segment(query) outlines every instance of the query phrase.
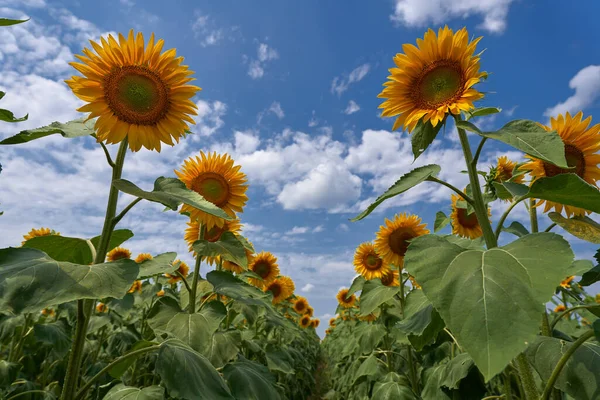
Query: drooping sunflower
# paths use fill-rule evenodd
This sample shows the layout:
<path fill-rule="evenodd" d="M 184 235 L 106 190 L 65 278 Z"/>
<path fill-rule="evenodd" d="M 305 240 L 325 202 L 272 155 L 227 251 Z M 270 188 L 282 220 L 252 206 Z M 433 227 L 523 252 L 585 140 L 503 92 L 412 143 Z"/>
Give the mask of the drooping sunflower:
<path fill-rule="evenodd" d="M 178 265 L 178 272 L 186 278 L 189 272 L 189 266 L 184 262 L 178 259 L 173 261 L 172 265 Z M 176 283 L 181 280 L 181 277 L 177 274 L 173 274 L 165 273 L 165 277 L 169 279 L 168 283 L 172 284 Z"/>
<path fill-rule="evenodd" d="M 401 214 L 396 214 L 392 220 L 385 218 L 385 225 L 382 225 L 376 235 L 375 245 L 375 250 L 381 257 L 385 263 L 392 264 L 400 269 L 403 267 L 405 254 L 409 245 L 409 241 L 414 238 L 420 236 L 430 233 L 425 223 L 421 224 L 421 218 L 416 215 L 409 215 L 403 213 Z"/>
<path fill-rule="evenodd" d="M 46 228 L 42 227 L 38 229 L 34 228 L 25 235 L 23 235 L 24 241 L 22 241 L 22 245 L 23 245 L 29 240 L 35 237 L 54 235 L 60 236 L 60 233 L 54 231 L 49 228 Z"/>
<path fill-rule="evenodd" d="M 399 271 L 397 270 L 389 270 L 386 274 L 381 277 L 381 281 L 384 286 L 398 286 L 400 285 L 399 276 Z"/>
<path fill-rule="evenodd" d="M 127 38 L 119 33 L 118 41 L 110 34 L 107 39 L 101 37 L 100 44 L 90 40 L 93 50 L 85 48 L 82 55 L 75 56 L 82 62 L 73 62 L 69 64 L 85 76 L 74 76 L 66 82 L 77 97 L 86 102 L 78 111 L 90 114 L 87 119 L 96 118 L 95 128 L 98 141 L 110 144 L 120 143 L 127 136 L 130 150 L 137 151 L 143 147 L 160 152 L 162 143 L 174 146 L 173 139 L 177 143 L 189 128 L 188 124 L 196 124 L 190 115 L 196 115 L 197 106 L 190 100 L 201 88 L 187 84 L 195 79 L 190 77 L 193 73 L 187 66 L 182 65 L 183 57 L 176 57 L 176 50 L 172 49 L 161 53 L 164 43 L 162 39 L 155 42 L 153 33 L 146 47 L 142 33 L 131 30 Z"/>
<path fill-rule="evenodd" d="M 299 323 L 302 328 L 307 328 L 311 323 L 311 319 L 309 316 L 305 315 L 299 320 Z"/>
<path fill-rule="evenodd" d="M 388 264 L 379 256 L 375 249 L 374 245 L 370 242 L 366 242 L 359 245 L 356 250 L 354 257 L 353 264 L 357 273 L 361 274 L 364 278 L 368 280 L 381 277 L 390 269 Z"/>
<path fill-rule="evenodd" d="M 548 131 L 556 131 L 563 141 L 565 149 L 565 156 L 567 163 L 573 169 L 564 169 L 528 155 L 524 156 L 531 160 L 520 167 L 520 169 L 527 171 L 531 174 L 533 182 L 542 177 L 553 177 L 557 175 L 568 173 L 574 173 L 589 184 L 597 187 L 597 182 L 600 178 L 600 124 L 589 127 L 592 120 L 591 115 L 584 120 L 582 111 L 572 117 L 568 112 L 563 116 L 562 114 L 550 120 L 551 126 L 542 126 Z M 564 210 L 567 217 L 574 215 L 578 216 L 589 214 L 590 211 L 575 207 L 538 199 L 535 206 L 540 206 L 545 203 L 544 213 L 554 208 L 559 214 Z"/>
<path fill-rule="evenodd" d="M 135 262 L 137 263 L 141 263 L 148 260 L 152 260 L 153 258 L 153 256 L 149 253 L 141 253 L 135 258 Z"/>
<path fill-rule="evenodd" d="M 471 239 L 475 239 L 482 236 L 483 232 L 480 226 L 475 212 L 468 214 L 467 209 L 457 207 L 457 203 L 459 199 L 459 195 L 452 194 L 451 196 L 452 210 L 450 215 L 452 223 L 452 233 L 464 237 Z M 491 216 L 491 211 L 488 207 L 488 216 Z"/>
<path fill-rule="evenodd" d="M 328 335 L 329 335 L 334 331 L 330 328 L 329 328 L 325 330 L 325 334 Z"/>
<path fill-rule="evenodd" d="M 108 252 L 107 257 L 107 261 L 112 262 L 122 259 L 130 259 L 132 254 L 131 251 L 125 248 L 121 247 L 117 247 Z"/>
<path fill-rule="evenodd" d="M 141 293 L 142 289 L 142 282 L 141 280 L 138 280 L 134 281 L 131 287 L 128 291 L 127 293 L 132 293 L 136 292 L 136 291 Z"/>
<path fill-rule="evenodd" d="M 215 242 L 219 240 L 224 232 L 229 231 L 235 234 L 237 234 L 240 230 L 242 226 L 238 218 L 230 221 L 224 221 L 224 224 L 220 227 L 216 225 L 211 228 L 206 230 L 204 236 L 204 240 L 211 242 Z M 193 249 L 193 243 L 199 240 L 200 227 L 201 225 L 198 220 L 190 220 L 187 224 L 188 226 L 185 231 L 184 238 L 188 245 L 189 251 L 193 253 L 195 258 L 196 253 Z M 204 257 L 204 260 L 211 265 L 217 264 L 220 258 L 219 256 L 210 256 L 208 257 Z"/>
<path fill-rule="evenodd" d="M 311 326 L 316 329 L 319 325 L 320 324 L 320 320 L 318 319 L 315 319 L 311 320 Z"/>
<path fill-rule="evenodd" d="M 387 99 L 378 107 L 383 109 L 382 117 L 397 117 L 392 129 L 395 130 L 401 126 L 411 132 L 421 119 L 425 122 L 430 121 L 434 127 L 443 120 L 448 113 L 456 114 L 474 108 L 473 102 L 483 98 L 483 94 L 472 88 L 488 75 L 484 72 L 480 72 L 480 57 L 474 54 L 476 46 L 482 37 L 477 38 L 470 42 L 466 28 L 454 32 L 447 27 L 440 28 L 437 34 L 431 29 L 426 32 L 423 40 L 417 39 L 417 47 L 411 44 L 403 44 L 404 54 L 399 53 L 393 58 L 397 68 L 389 69 L 390 74 L 383 90 L 377 97 Z"/>
<path fill-rule="evenodd" d="M 96 311 L 99 313 L 104 313 L 108 311 L 108 306 L 105 304 L 101 302 L 96 305 Z"/>
<path fill-rule="evenodd" d="M 495 173 L 494 180 L 497 182 L 503 182 L 511 180 L 513 177 L 513 172 L 515 167 L 517 163 L 511 160 L 506 156 L 500 156 L 497 161 L 497 165 L 495 169 Z M 523 183 L 524 175 L 519 175 L 515 176 L 512 182 L 517 183 Z"/>
<path fill-rule="evenodd" d="M 331 318 L 329 322 L 329 325 L 333 327 L 334 325 L 335 327 L 336 323 L 337 319 L 335 318 Z"/>
<path fill-rule="evenodd" d="M 309 305 L 306 310 L 305 312 L 305 316 L 306 315 L 310 317 L 312 317 L 314 313 L 314 308 Z"/>
<path fill-rule="evenodd" d="M 560 286 L 564 288 L 568 288 L 571 286 L 571 282 L 574 280 L 575 276 L 570 276 L 561 281 Z"/>
<path fill-rule="evenodd" d="M 263 281 L 253 278 L 249 278 L 249 282 L 256 287 L 262 288 L 275 280 L 279 274 L 279 268 L 277 262 L 277 258 L 269 252 L 263 252 L 259 253 L 254 257 L 249 265 L 248 269 L 262 277 Z"/>
<path fill-rule="evenodd" d="M 304 314 L 308 307 L 308 302 L 305 298 L 300 296 L 296 298 L 293 305 L 293 309 L 299 314 Z"/>
<path fill-rule="evenodd" d="M 349 291 L 348 289 L 341 289 L 336 296 L 337 299 L 340 306 L 344 308 L 352 308 L 354 305 L 356 301 L 356 296 L 353 294 L 347 298 L 346 298 Z"/>
<path fill-rule="evenodd" d="M 270 291 L 273 295 L 273 304 L 278 304 L 290 297 L 293 293 L 295 289 L 295 285 L 293 281 L 290 277 L 285 276 L 281 276 L 265 286 L 264 290 L 265 292 Z"/>

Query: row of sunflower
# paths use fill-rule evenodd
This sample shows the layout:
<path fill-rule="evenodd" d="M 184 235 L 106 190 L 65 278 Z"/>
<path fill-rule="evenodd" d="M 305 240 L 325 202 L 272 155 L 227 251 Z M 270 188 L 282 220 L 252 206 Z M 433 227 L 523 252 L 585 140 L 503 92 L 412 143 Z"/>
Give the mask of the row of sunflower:
<path fill-rule="evenodd" d="M 163 51 L 164 41 L 151 36 L 146 44 L 141 33 L 106 37 L 90 45 L 71 65 L 82 74 L 66 81 L 76 96 L 87 103 L 77 111 L 88 113 L 87 118 L 26 131 L 1 141 L 3 145 L 23 143 L 57 133 L 69 138 L 90 134 L 104 151 L 112 176 L 102 233 L 94 238 L 67 237 L 49 228 L 32 229 L 19 246 L 0 250 L 0 398 L 39 398 L 68 400 L 137 398 L 230 399 L 263 399 L 308 398 L 315 388 L 314 374 L 320 353 L 314 311 L 305 298 L 296 295 L 292 278 L 281 275 L 276 256 L 266 251 L 258 252 L 241 233 L 243 225 L 239 217 L 247 201 L 247 177 L 229 155 L 206 152 L 184 160 L 174 177 L 159 177 L 150 193 L 121 178 L 127 153 L 144 149 L 160 152 L 162 145 L 174 145 L 187 135 L 197 110 L 193 98 L 201 89 L 191 84 L 193 73 L 173 49 Z M 187 229 L 182 233 L 195 265 L 179 260 L 175 252 L 138 254 L 134 260 L 126 242 L 134 236 L 132 230 L 116 228 L 124 217 L 139 218 L 129 213 L 141 200 L 158 203 L 176 212 L 175 218 L 187 218 Z M 118 212 L 118 201 L 123 192 L 132 196 L 134 200 Z M 118 146 L 116 152 L 109 149 L 110 144 Z"/>
<path fill-rule="evenodd" d="M 439 178 L 441 167 L 431 163 L 404 174 L 353 222 L 367 217 L 381 203 L 427 181 L 450 188 L 451 212 L 437 211 L 432 233 L 418 216 L 402 213 L 384 221 L 373 241 L 358 245 L 353 259 L 356 275 L 351 285 L 337 293 L 338 306 L 322 344 L 329 383 L 328 399 L 402 398 L 407 399 L 502 398 L 506 399 L 543 400 L 564 398 L 597 399 L 600 365 L 592 361 L 600 352 L 600 295 L 591 295 L 586 289 L 600 280 L 600 249 L 594 254 L 595 261 L 577 260 L 566 238 L 550 231 L 559 228 L 583 241 L 600 245 L 600 225 L 590 217 L 600 212 L 600 124 L 595 125 L 581 112 L 559 114 L 546 125 L 527 120 L 510 121 L 497 131 L 483 132 L 474 122 L 479 117 L 502 111 L 494 107 L 475 107 L 474 103 L 485 96 L 474 87 L 488 76 L 480 70 L 480 55 L 474 52 L 481 37 L 470 41 L 465 28 L 456 32 L 446 27 L 428 31 L 416 46 L 406 43 L 394 58 L 395 65 L 379 97 L 384 98 L 382 116 L 396 117 L 393 129 L 402 127 L 410 133 L 415 159 L 419 157 L 435 139 L 441 127 L 454 119 L 470 182 L 463 190 Z M 515 162 L 502 155 L 488 170 L 479 169 L 478 162 L 493 139 L 525 153 L 525 162 Z M 530 226 L 517 220 L 505 225 L 513 210 L 525 204 Z M 499 206 L 503 211 L 493 228 L 491 206 Z M 480 140 L 474 153 L 470 143 L 479 136 Z M 451 225 L 450 234 L 434 234 Z M 539 209 L 548 217 L 538 218 Z M 543 222 L 550 220 L 547 227 L 539 227 Z"/>

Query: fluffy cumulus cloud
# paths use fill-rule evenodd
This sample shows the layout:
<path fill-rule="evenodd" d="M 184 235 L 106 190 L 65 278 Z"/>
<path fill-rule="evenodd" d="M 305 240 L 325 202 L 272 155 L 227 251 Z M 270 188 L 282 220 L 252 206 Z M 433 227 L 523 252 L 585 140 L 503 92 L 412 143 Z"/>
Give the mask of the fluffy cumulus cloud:
<path fill-rule="evenodd" d="M 270 46 L 265 43 L 258 43 L 257 50 L 257 59 L 252 58 L 248 59 L 246 56 L 245 60 L 249 62 L 248 75 L 253 79 L 259 79 L 263 77 L 265 73 L 266 66 L 270 61 L 278 59 L 279 57 L 277 50 Z"/>
<path fill-rule="evenodd" d="M 506 21 L 510 7 L 514 0 L 456 0 L 452 1 L 438 0 L 395 0 L 395 5 L 394 12 L 390 17 L 394 23 L 403 25 L 424 27 L 432 24 L 437 25 L 447 23 L 452 19 L 457 18 L 466 18 L 472 16 L 477 16 L 483 19 L 478 27 L 487 31 L 494 33 L 500 33 L 504 31 L 507 25 Z"/>
<path fill-rule="evenodd" d="M 225 41 L 234 42 L 239 38 L 239 27 L 235 26 L 229 27 L 219 26 L 212 16 L 205 14 L 199 10 L 195 10 L 194 15 L 195 17 L 191 24 L 191 28 L 194 34 L 194 36 L 202 47 L 214 46 L 220 44 Z"/>
<path fill-rule="evenodd" d="M 283 119 L 285 117 L 285 113 L 280 103 L 275 101 L 270 105 L 270 107 L 260 112 L 257 116 L 257 122 L 260 124 L 263 118 L 267 115 L 272 115 L 276 116 L 279 120 Z"/>
<path fill-rule="evenodd" d="M 360 110 L 360 106 L 355 102 L 356 101 L 350 100 L 346 108 L 343 112 L 344 113 L 348 115 L 358 112 Z"/>
<path fill-rule="evenodd" d="M 590 65 L 580 70 L 569 82 L 569 87 L 576 92 L 564 101 L 559 103 L 554 106 L 547 109 L 544 113 L 545 116 L 552 117 L 562 113 L 568 112 L 575 113 L 580 111 L 592 105 L 596 99 L 600 97 L 600 65 Z"/>
<path fill-rule="evenodd" d="M 370 69 L 370 64 L 366 63 L 357 67 L 352 71 L 348 74 L 340 76 L 334 78 L 331 85 L 331 93 L 337 94 L 339 96 L 346 91 L 347 91 L 350 86 L 351 85 L 360 81 L 367 75 Z"/>
<path fill-rule="evenodd" d="M 203 136 L 210 136 L 220 129 L 224 124 L 224 120 L 221 118 L 227 113 L 227 105 L 219 100 L 211 102 L 203 100 L 198 100 L 196 104 L 198 108 L 198 114 L 195 119 L 197 124 L 192 130 L 199 133 Z"/>

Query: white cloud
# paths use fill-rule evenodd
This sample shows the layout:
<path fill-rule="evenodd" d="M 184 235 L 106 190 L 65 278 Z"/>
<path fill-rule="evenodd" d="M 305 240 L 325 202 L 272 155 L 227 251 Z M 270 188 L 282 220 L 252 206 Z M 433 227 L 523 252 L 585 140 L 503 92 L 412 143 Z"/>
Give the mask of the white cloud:
<path fill-rule="evenodd" d="M 191 28 L 194 33 L 195 38 L 199 40 L 202 47 L 214 46 L 219 44 L 225 40 L 232 42 L 236 41 L 236 35 L 239 36 L 239 28 L 235 26 L 233 27 L 218 27 L 217 24 L 211 16 L 207 14 L 203 14 L 200 10 L 195 10 L 195 18 L 192 23 Z"/>
<path fill-rule="evenodd" d="M 352 114 L 359 111 L 360 110 L 360 106 L 355 102 L 356 101 L 350 100 L 346 109 L 342 112 L 348 115 Z"/>
<path fill-rule="evenodd" d="M 264 62 L 276 59 L 279 57 L 278 53 L 275 49 L 270 47 L 266 44 L 264 43 L 260 43 L 257 52 L 259 61 L 264 63 Z"/>
<path fill-rule="evenodd" d="M 266 114 L 272 114 L 276 116 L 280 120 L 284 118 L 285 116 L 284 110 L 282 108 L 280 103 L 275 101 L 271 104 L 269 108 L 262 111 L 257 115 L 257 122 L 260 124 L 263 118 Z"/>
<path fill-rule="evenodd" d="M 235 139 L 235 146 L 237 151 L 242 154 L 246 154 L 254 152 L 258 147 L 260 143 L 260 139 L 251 131 L 244 131 L 246 132 L 239 131 L 235 131 L 234 135 Z"/>
<path fill-rule="evenodd" d="M 395 8 L 394 13 L 390 17 L 393 22 L 399 24 L 405 24 L 409 26 L 418 26 L 437 25 L 445 23 L 454 18 L 466 18 L 475 15 L 482 16 L 483 20 L 478 27 L 493 33 L 501 33 L 505 30 L 507 17 L 510 6 L 514 0 L 456 0 L 451 2 L 443 0 L 395 0 Z"/>
<path fill-rule="evenodd" d="M 316 286 L 312 285 L 314 284 L 308 283 L 302 287 L 301 290 L 303 292 L 307 293 L 311 291 Z"/>
<path fill-rule="evenodd" d="M 22 6 L 30 8 L 39 8 L 46 7 L 47 5 L 45 1 L 46 0 L 21 0 L 17 2 L 18 1 L 12 0 L 0 0 L 0 6 Z"/>
<path fill-rule="evenodd" d="M 248 75 L 253 79 L 258 79 L 263 77 L 265 72 L 265 67 L 268 62 L 279 58 L 278 52 L 273 48 L 264 43 L 259 43 L 257 49 L 257 59 L 251 59 L 249 63 Z M 247 57 L 244 58 L 247 60 Z"/>
<path fill-rule="evenodd" d="M 349 225 L 342 223 L 337 228 L 338 231 L 342 232 L 346 232 L 350 231 Z"/>
<path fill-rule="evenodd" d="M 351 84 L 361 81 L 368 73 L 370 69 L 370 64 L 366 63 L 354 69 L 350 74 L 340 77 L 335 77 L 332 82 L 331 87 L 331 93 L 335 93 L 339 96 L 348 89 Z"/>
<path fill-rule="evenodd" d="M 304 227 L 294 226 L 292 229 L 286 232 L 285 231 L 285 235 L 295 235 L 304 234 L 308 232 L 309 231 L 309 227 L 305 226 Z"/>
<path fill-rule="evenodd" d="M 213 101 L 212 104 L 208 101 L 202 100 L 198 100 L 196 104 L 198 108 L 198 114 L 195 119 L 196 121 L 196 126 L 192 127 L 192 131 L 197 131 L 203 136 L 209 136 L 213 134 L 223 126 L 224 122 L 222 118 L 227 113 L 227 105 L 220 101 Z"/>
<path fill-rule="evenodd" d="M 319 121 L 316 117 L 315 114 L 315 109 L 314 111 L 313 109 L 311 118 L 308 123 L 308 127 L 314 127 L 318 125 Z"/>
<path fill-rule="evenodd" d="M 592 105 L 595 100 L 600 97 L 600 65 L 590 65 L 580 70 L 569 82 L 569 87 L 575 90 L 575 93 L 563 102 L 559 103 L 545 110 L 544 115 L 548 117 L 554 117 L 565 112 L 576 113 Z"/>
<path fill-rule="evenodd" d="M 325 229 L 324 225 L 320 225 L 313 228 L 312 232 L 315 233 L 319 233 L 324 231 Z"/>

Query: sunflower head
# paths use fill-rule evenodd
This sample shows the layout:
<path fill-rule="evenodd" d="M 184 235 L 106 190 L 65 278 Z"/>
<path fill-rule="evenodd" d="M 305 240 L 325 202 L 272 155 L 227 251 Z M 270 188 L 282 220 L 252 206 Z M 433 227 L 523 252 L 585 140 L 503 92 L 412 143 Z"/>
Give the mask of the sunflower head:
<path fill-rule="evenodd" d="M 550 120 L 551 126 L 542 126 L 548 131 L 556 131 L 563 141 L 565 149 L 565 158 L 570 169 L 564 169 L 531 156 L 524 156 L 530 160 L 519 168 L 530 173 L 533 181 L 543 177 L 553 177 L 561 174 L 572 173 L 576 174 L 590 185 L 597 186 L 597 182 L 600 178 L 600 136 L 600 124 L 590 126 L 592 120 L 591 115 L 584 120 L 582 111 L 573 116 L 568 112 L 563 116 L 562 114 Z M 575 207 L 538 199 L 535 206 L 545 204 L 544 213 L 553 209 L 560 214 L 564 210 L 568 217 L 574 215 L 578 216 L 589 214 L 590 211 Z"/>
<path fill-rule="evenodd" d="M 130 259 L 131 257 L 131 251 L 125 248 L 121 247 L 119 247 L 112 249 L 107 255 L 107 261 L 109 262 L 113 262 L 122 259 Z"/>
<path fill-rule="evenodd" d="M 464 237 L 471 239 L 475 239 L 480 237 L 484 234 L 480 226 L 475 212 L 468 213 L 467 209 L 458 207 L 457 203 L 459 200 L 459 195 L 452 194 L 451 196 L 452 210 L 450 215 L 452 223 L 452 233 Z M 491 216 L 491 211 L 488 207 L 488 216 Z"/>
<path fill-rule="evenodd" d="M 311 325 L 313 328 L 317 328 L 319 325 L 320 324 L 320 320 L 318 319 L 314 319 L 312 320 L 311 321 Z"/>
<path fill-rule="evenodd" d="M 121 33 L 117 40 L 110 34 L 107 39 L 101 38 L 100 43 L 90 41 L 93 50 L 85 48 L 82 55 L 75 56 L 82 62 L 69 63 L 84 76 L 74 76 L 66 82 L 77 97 L 87 103 L 77 111 L 89 113 L 88 119 L 96 118 L 95 127 L 98 141 L 110 144 L 118 143 L 127 137 L 130 150 L 139 151 L 142 146 L 150 150 L 161 151 L 161 143 L 172 145 L 180 139 L 195 121 L 189 116 L 197 114 L 197 107 L 191 99 L 201 88 L 187 84 L 194 79 L 190 77 L 193 73 L 187 66 L 182 65 L 183 57 L 176 57 L 176 49 L 171 49 L 161 53 L 164 43 L 162 39 L 155 42 L 153 33 L 146 46 L 141 32 L 136 35 L 132 29 L 126 39 Z"/>
<path fill-rule="evenodd" d="M 403 267 L 404 257 L 411 240 L 416 237 L 430 233 L 425 224 L 421 224 L 421 218 L 415 215 L 408 215 L 405 213 L 395 215 L 392 220 L 385 218 L 385 225 L 381 226 L 376 236 L 375 245 L 375 250 L 382 258 L 386 263 L 391 264 L 401 269 Z"/>
<path fill-rule="evenodd" d="M 562 312 L 566 310 L 566 306 L 562 304 L 559 304 L 561 305 L 557 305 L 554 309 L 554 312 L 557 313 Z"/>
<path fill-rule="evenodd" d="M 335 318 L 331 318 L 329 322 L 329 325 L 333 327 L 334 325 L 335 327 L 336 323 L 337 319 Z"/>
<path fill-rule="evenodd" d="M 261 252 L 254 256 L 248 267 L 249 270 L 260 276 L 263 280 L 252 278 L 248 278 L 251 284 L 257 287 L 262 288 L 275 280 L 279 274 L 279 268 L 277 262 L 277 258 L 269 252 Z"/>
<path fill-rule="evenodd" d="M 383 90 L 377 97 L 386 99 L 380 106 L 383 117 L 397 117 L 392 129 L 395 130 L 401 126 L 411 132 L 420 120 L 424 122 L 430 121 L 434 127 L 443 120 L 448 113 L 456 114 L 474 108 L 473 102 L 482 98 L 483 94 L 472 87 L 488 75 L 479 71 L 480 65 L 479 56 L 474 54 L 476 46 L 481 38 L 477 38 L 470 42 L 466 28 L 461 29 L 455 33 L 447 27 L 440 28 L 437 35 L 432 29 L 425 33 L 423 40 L 417 38 L 417 47 L 411 44 L 403 44 L 404 54 L 397 54 L 394 58 L 395 68 L 389 69 L 390 74 Z"/>
<path fill-rule="evenodd" d="M 300 296 L 295 299 L 293 306 L 294 311 L 295 311 L 299 314 L 304 314 L 309 306 L 307 301 L 306 298 Z"/>
<path fill-rule="evenodd" d="M 172 265 L 178 265 L 178 272 L 186 278 L 189 273 L 189 266 L 184 262 L 177 259 L 172 262 Z M 167 283 L 174 284 L 181 280 L 181 277 L 177 274 L 171 274 L 165 273 L 165 277 L 169 279 Z"/>
<path fill-rule="evenodd" d="M 356 272 L 360 273 L 364 278 L 368 280 L 376 278 L 379 278 L 389 270 L 389 266 L 377 253 L 374 246 L 371 242 L 366 242 L 359 245 L 355 253 L 353 262 Z"/>
<path fill-rule="evenodd" d="M 329 335 L 334 331 L 330 328 L 329 328 L 325 330 L 325 334 L 328 335 Z"/>
<path fill-rule="evenodd" d="M 309 305 L 306 310 L 305 312 L 305 316 L 306 315 L 310 317 L 312 317 L 314 313 L 314 308 Z"/>
<path fill-rule="evenodd" d="M 22 241 L 22 245 L 23 245 L 29 240 L 35 237 L 54 235 L 60 236 L 60 233 L 55 231 L 48 228 L 46 228 L 42 227 L 38 229 L 34 228 L 25 235 L 23 235 L 24 241 Z"/>
<path fill-rule="evenodd" d="M 56 314 L 54 309 L 49 308 L 45 308 L 41 310 L 41 315 L 48 317 L 54 317 Z"/>
<path fill-rule="evenodd" d="M 299 323 L 302 328 L 306 328 L 310 326 L 311 324 L 311 320 L 310 316 L 306 315 L 305 315 L 300 319 Z"/>
<path fill-rule="evenodd" d="M 375 321 L 377 318 L 377 316 L 373 313 L 371 313 L 365 316 L 359 316 L 358 319 L 362 321 L 371 322 Z"/>
<path fill-rule="evenodd" d="M 135 258 L 135 262 L 137 263 L 141 263 L 148 260 L 152 260 L 153 258 L 153 256 L 149 253 L 141 253 Z"/>
<path fill-rule="evenodd" d="M 136 292 L 136 291 L 141 293 L 142 289 L 142 281 L 140 280 L 136 280 L 132 285 L 130 289 L 129 289 L 127 293 L 132 293 Z"/>
<path fill-rule="evenodd" d="M 574 280 L 575 276 L 570 276 L 561 281 L 560 286 L 564 288 L 568 288 L 571 286 L 571 282 Z"/>
<path fill-rule="evenodd" d="M 399 275 L 399 271 L 397 270 L 389 270 L 388 272 L 381 277 L 381 281 L 384 286 L 399 286 L 400 284 Z"/>
<path fill-rule="evenodd" d="M 99 313 L 104 313 L 108 311 L 108 306 L 105 304 L 101 302 L 96 305 L 96 311 Z"/>
<path fill-rule="evenodd" d="M 349 291 L 348 289 L 341 289 L 336 296 L 337 299 L 340 306 L 344 308 L 352 308 L 354 305 L 356 301 L 356 297 L 353 293 L 350 297 L 347 296 Z"/>
<path fill-rule="evenodd" d="M 188 189 L 193 190 L 218 207 L 233 218 L 236 212 L 243 212 L 243 207 L 248 199 L 245 193 L 248 189 L 246 175 L 240 171 L 241 166 L 235 166 L 232 158 L 227 154 L 219 155 L 215 152 L 207 154 L 200 152 L 200 157 L 192 157 L 184 161 L 181 171 L 175 170 L 176 175 L 184 182 Z M 225 223 L 224 219 L 206 213 L 189 205 L 183 204 L 181 211 L 190 214 L 192 220 L 198 220 L 204 225 L 208 231 L 215 226 L 223 227 Z"/>
<path fill-rule="evenodd" d="M 264 291 L 266 292 L 270 291 L 273 296 L 272 304 L 278 304 L 290 297 L 293 293 L 295 289 L 295 285 L 291 278 L 283 276 L 276 279 L 270 283 L 265 286 Z"/>
<path fill-rule="evenodd" d="M 165 293 L 164 289 L 162 289 L 156 293 L 156 296 L 158 297 L 162 297 L 166 294 Z"/>

